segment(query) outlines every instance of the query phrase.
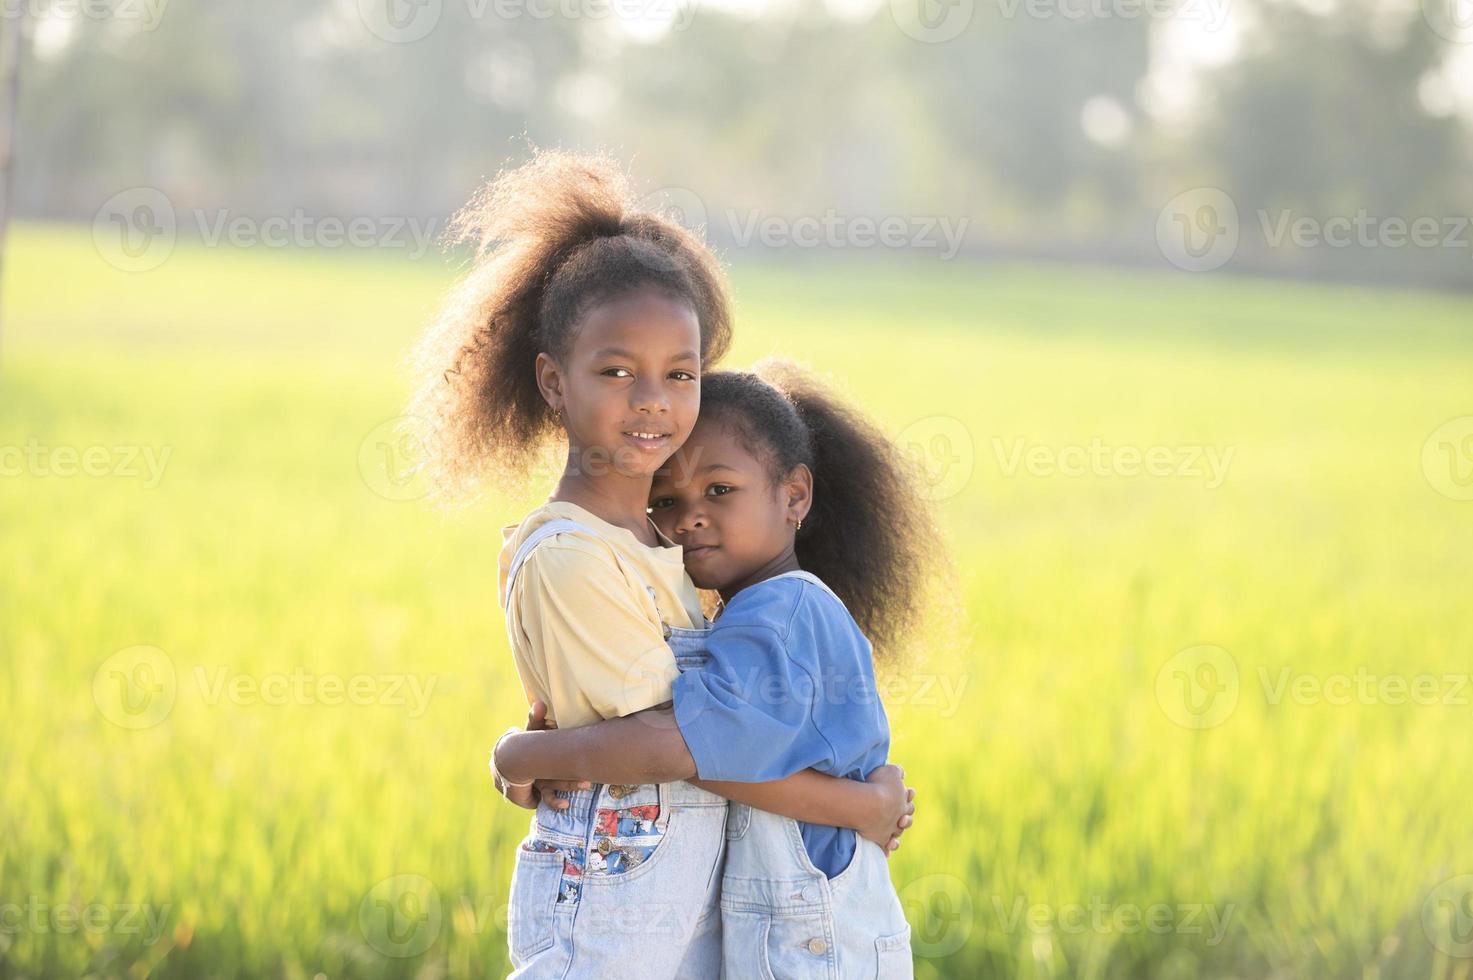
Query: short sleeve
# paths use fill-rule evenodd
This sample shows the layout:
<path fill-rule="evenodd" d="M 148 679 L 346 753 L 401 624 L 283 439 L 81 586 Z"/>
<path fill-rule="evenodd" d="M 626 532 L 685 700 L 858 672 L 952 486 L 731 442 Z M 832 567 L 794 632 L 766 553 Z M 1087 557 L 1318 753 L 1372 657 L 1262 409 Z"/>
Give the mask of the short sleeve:
<path fill-rule="evenodd" d="M 741 625 L 712 631 L 710 642 L 714 651 L 719 643 L 719 660 L 734 667 L 724 672 L 702 669 L 686 670 L 673 682 L 674 717 L 695 762 L 699 778 L 757 782 L 784 778 L 801 770 L 833 762 L 834 751 L 814 723 L 812 707 L 816 689 L 812 674 L 789 657 L 783 638 L 774 628 L 758 625 Z"/>
<path fill-rule="evenodd" d="M 564 726 L 623 716 L 667 701 L 676 669 L 653 603 L 627 575 L 613 556 L 599 546 L 554 538 L 532 550 L 518 574 L 518 619 L 538 662 L 530 665 L 544 676 L 554 717 Z"/>

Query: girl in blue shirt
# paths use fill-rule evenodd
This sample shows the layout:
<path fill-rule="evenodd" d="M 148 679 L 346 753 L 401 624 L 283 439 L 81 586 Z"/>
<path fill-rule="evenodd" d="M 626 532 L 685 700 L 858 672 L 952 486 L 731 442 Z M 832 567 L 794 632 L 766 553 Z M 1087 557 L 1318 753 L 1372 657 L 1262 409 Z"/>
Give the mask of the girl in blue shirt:
<path fill-rule="evenodd" d="M 704 376 L 700 418 L 683 448 L 658 472 L 651 491 L 651 515 L 663 532 L 684 548 L 684 562 L 696 586 L 718 591 L 723 606 L 709 630 L 670 630 L 679 667 L 671 705 L 573 730 L 520 732 L 499 742 L 494 764 L 507 779 L 583 779 L 632 784 L 694 777 L 719 794 L 721 782 L 775 780 L 807 768 L 859 780 L 886 761 L 889 727 L 876 688 L 872 653 L 902 643 L 918 623 L 926 571 L 943 552 L 912 471 L 881 431 L 790 364 L 769 364 L 760 373 L 718 372 Z M 735 803 L 729 816 L 721 901 L 724 969 L 729 976 L 910 977 L 909 930 L 887 872 L 884 849 L 844 828 L 808 824 Z"/>

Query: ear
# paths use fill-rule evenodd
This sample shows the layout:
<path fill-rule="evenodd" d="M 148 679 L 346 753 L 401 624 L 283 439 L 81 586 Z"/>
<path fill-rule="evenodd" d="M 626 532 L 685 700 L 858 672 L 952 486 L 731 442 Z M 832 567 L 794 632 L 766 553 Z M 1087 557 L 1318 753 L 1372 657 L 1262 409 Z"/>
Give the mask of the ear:
<path fill-rule="evenodd" d="M 535 366 L 537 383 L 542 396 L 549 406 L 555 410 L 560 410 L 563 406 L 563 385 L 560 368 L 552 356 L 544 351 L 537 355 Z"/>
<path fill-rule="evenodd" d="M 788 520 L 795 522 L 805 518 L 811 508 L 813 496 L 813 476 L 810 469 L 804 464 L 800 463 L 792 469 L 784 479 L 782 485 L 782 492 Z"/>

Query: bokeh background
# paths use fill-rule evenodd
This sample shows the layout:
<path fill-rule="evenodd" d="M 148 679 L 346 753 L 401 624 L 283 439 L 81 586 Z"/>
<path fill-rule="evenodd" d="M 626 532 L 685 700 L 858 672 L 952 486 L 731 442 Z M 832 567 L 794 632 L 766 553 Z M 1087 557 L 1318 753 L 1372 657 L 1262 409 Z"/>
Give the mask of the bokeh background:
<path fill-rule="evenodd" d="M 436 244 L 448 217 L 485 178 L 541 146 L 606 150 L 628 166 L 654 206 L 700 230 L 728 264 L 737 303 L 736 367 L 781 352 L 819 369 L 876 417 L 920 466 L 954 553 L 959 620 L 939 615 L 919 657 L 886 673 L 895 757 L 918 788 L 919 815 L 891 869 L 912 925 L 917 977 L 1469 977 L 1473 972 L 1473 592 L 1473 129 L 1473 0 L 172 0 L 7 0 L 0 14 L 9 192 L 0 313 L 0 977 L 453 977 L 503 975 L 509 862 L 527 818 L 496 797 L 484 767 L 491 738 L 524 715 L 495 595 L 499 531 L 545 495 L 546 484 L 437 513 L 402 425 L 406 352 L 467 258 Z"/>

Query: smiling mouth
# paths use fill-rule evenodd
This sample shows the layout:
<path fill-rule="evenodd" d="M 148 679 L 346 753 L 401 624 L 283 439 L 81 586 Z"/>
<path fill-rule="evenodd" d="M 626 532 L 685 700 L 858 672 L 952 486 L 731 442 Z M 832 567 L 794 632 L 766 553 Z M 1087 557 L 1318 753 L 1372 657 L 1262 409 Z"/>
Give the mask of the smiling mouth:
<path fill-rule="evenodd" d="M 643 449 L 653 450 L 665 447 L 671 439 L 671 433 L 637 431 L 626 431 L 622 433 L 628 440 Z"/>

